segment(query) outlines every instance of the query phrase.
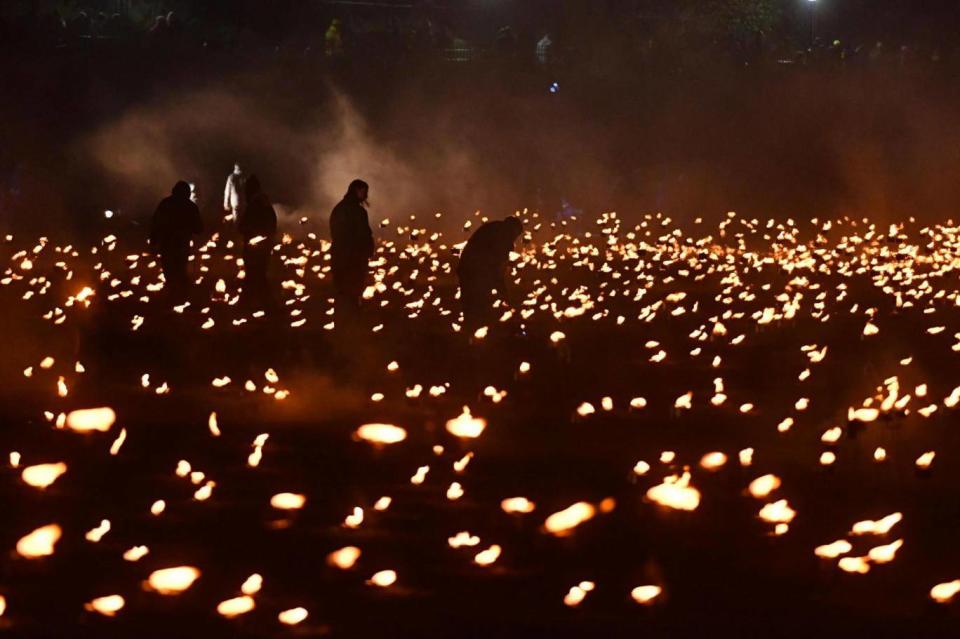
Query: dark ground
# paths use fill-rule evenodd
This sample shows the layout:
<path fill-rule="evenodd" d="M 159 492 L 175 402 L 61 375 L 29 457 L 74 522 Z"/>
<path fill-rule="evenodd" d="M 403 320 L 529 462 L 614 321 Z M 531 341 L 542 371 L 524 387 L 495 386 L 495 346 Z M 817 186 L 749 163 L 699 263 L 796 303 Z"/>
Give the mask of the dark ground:
<path fill-rule="evenodd" d="M 306 326 L 291 329 L 285 310 L 234 328 L 229 319 L 249 316 L 251 308 L 204 301 L 219 276 L 237 290 L 223 243 L 214 248 L 193 308 L 180 315 L 164 310 L 157 293 L 148 305 L 134 301 L 157 276 L 144 260 L 128 274 L 119 269 L 123 256 L 140 250 L 124 243 L 99 257 L 135 296 L 109 303 L 102 285 L 90 309 L 71 309 L 63 326 L 39 318 L 91 279 L 93 256 L 65 260 L 76 276 L 67 283 L 52 265 L 62 257 L 45 247 L 29 276 L 45 275 L 54 282 L 48 294 L 21 301 L 28 279 L 3 287 L 3 332 L 10 340 L 0 375 L 3 394 L 0 451 L 20 451 L 24 465 L 64 460 L 69 471 L 44 492 L 24 485 L 15 469 L 0 470 L 0 546 L 10 552 L 0 564 L 0 590 L 8 604 L 1 622 L 11 636 L 170 637 L 334 636 L 339 637 L 664 637 L 955 636 L 957 605 L 936 605 L 928 596 L 931 586 L 960 576 L 957 417 L 941 402 L 958 383 L 958 355 L 950 350 L 957 321 L 954 231 L 919 254 L 947 259 L 913 309 L 901 309 L 869 279 L 881 275 L 883 237 L 846 252 L 841 237 L 856 233 L 849 221 L 826 234 L 817 263 L 834 271 L 829 275 L 791 266 L 790 257 L 751 271 L 742 253 L 734 261 L 743 284 L 720 283 L 722 272 L 696 283 L 681 270 L 711 265 L 706 250 L 687 254 L 695 261 L 666 263 L 678 248 L 638 227 L 638 234 L 653 246 L 640 270 L 654 282 L 639 304 L 622 298 L 638 259 L 620 251 L 587 260 L 598 267 L 606 260 L 623 279 L 573 264 L 562 243 L 557 270 L 547 270 L 542 243 L 554 236 L 544 228 L 521 273 L 521 290 L 531 294 L 539 277 L 556 276 L 545 292 L 565 306 L 572 287 L 583 283 L 597 306 L 582 317 L 560 321 L 540 310 L 521 330 L 514 319 L 472 345 L 438 311 L 457 307 L 448 275 L 434 283 L 441 304 L 410 320 L 398 305 L 423 296 L 431 259 L 441 271 L 452 255 L 436 241 L 423 265 L 380 248 L 389 265 L 400 267 L 384 283 L 403 282 L 410 296 L 390 290 L 367 303 L 368 322 L 385 326 L 358 344 L 326 329 L 329 285 L 309 270 L 324 254 L 309 257 L 305 279 L 275 261 L 274 281 L 302 280 L 310 297 L 286 308 L 303 308 Z M 904 519 L 887 536 L 852 538 L 854 556 L 902 537 L 904 544 L 894 561 L 862 575 L 846 574 L 812 550 L 846 535 L 854 522 L 900 511 Z M 902 395 L 927 382 L 928 397 L 910 402 L 911 415 L 892 415 L 863 426 L 847 423 L 846 414 L 893 374 L 899 376 Z M 646 489 L 688 465 L 703 499 L 694 513 L 670 510 L 645 500 Z M 83 435 L 55 429 L 41 414 L 97 405 L 114 406 L 119 418 L 110 434 Z M 617 506 L 558 539 L 540 530 L 546 516 L 580 500 L 597 503 L 610 496 Z M 184 595 L 167 598 L 140 589 L 151 570 L 182 564 L 198 566 L 203 575 Z M 12 551 L 21 535 L 53 521 L 65 531 L 52 557 L 27 561 Z M 265 578 L 256 611 L 225 621 L 214 612 L 255 571 Z M 378 420 L 406 427 L 408 440 L 379 450 L 349 436 L 358 425 Z M 458 442 L 442 426 L 466 404 L 489 421 L 485 435 L 473 442 Z M 804 295 L 796 318 L 759 326 L 749 316 L 785 291 Z M 756 516 L 761 505 L 786 498 L 798 514 L 783 537 Z M 191 499 L 196 487 L 173 474 L 180 458 L 218 483 L 209 501 Z M 640 309 L 680 290 L 687 314 L 638 321 Z M 247 378 L 260 387 L 269 366 L 292 395 L 282 402 L 241 388 Z M 111 620 L 83 610 L 83 603 L 105 594 L 122 594 L 127 606 Z M 688 335 L 728 308 L 746 317 L 723 320 L 729 334 L 699 342 Z M 268 506 L 271 495 L 286 491 L 306 494 L 305 508 L 288 518 Z M 347 544 L 362 547 L 363 555 L 350 572 L 327 566 L 326 554 Z M 764 501 L 745 494 L 747 483 L 766 472 L 778 475 L 784 485 Z M 897 270 L 918 279 L 889 283 L 899 291 L 915 290 L 931 267 L 903 258 Z M 865 274 L 843 277 L 834 272 L 839 261 L 861 256 L 879 261 Z M 566 590 L 586 579 L 598 584 L 578 608 L 563 606 Z M 632 602 L 629 591 L 642 584 L 660 584 L 664 593 L 649 607 Z M 498 503 L 521 494 L 537 504 L 530 515 L 506 515 Z M 300 627 L 286 629 L 275 614 L 301 604 L 311 615 Z M 761 256 L 770 244 L 736 221 L 721 244 L 735 246 L 732 232 L 742 231 Z M 445 540 L 464 529 L 482 538 L 475 549 L 451 549 Z M 396 569 L 397 585 L 379 590 L 364 583 L 376 570 Z M 716 449 L 731 459 L 716 473 L 700 469 L 697 460 Z M 287 258 L 321 246 L 303 238 L 307 226 L 280 252 Z M 504 551 L 492 567 L 474 565 L 472 556 L 495 543 Z M 259 468 L 246 466 L 253 439 L 270 432 Z M 719 409 L 708 404 L 715 377 L 722 377 L 729 400 Z M 113 528 L 98 545 L 82 538 L 105 517 Z M 343 518 L 359 504 L 367 517 L 356 531 L 342 527 Z M 143 543 L 151 553 L 135 564 L 121 559 L 124 550 Z M 913 461 L 928 449 L 938 453 L 930 472 L 918 472 Z M 812 365 L 800 348 L 829 346 L 825 362 Z M 845 432 L 835 447 L 820 443 L 822 432 L 838 424 Z M 862 336 L 867 308 L 875 307 L 878 336 Z M 902 247 L 926 244 L 918 225 L 908 227 Z M 672 402 L 692 389 L 694 409 L 677 413 Z M 122 426 L 129 435 L 117 457 L 106 452 Z M 444 496 L 451 481 L 460 481 L 467 493 L 454 503 Z M 509 394 L 494 405 L 481 392 L 489 383 Z M 819 453 L 831 448 L 839 459 L 830 469 L 818 465 Z M 574 412 L 583 400 L 595 404 L 598 414 L 582 419 Z M 213 439 L 205 422 L 215 409 L 223 435 Z M 476 455 L 461 475 L 451 465 L 468 450 Z M 755 448 L 752 467 L 737 464 L 737 450 Z M 810 316 L 820 291 L 830 320 Z M 421 487 L 408 480 L 425 463 L 432 469 Z M 403 390 L 418 383 L 426 387 L 419 400 L 404 399 Z M 71 394 L 56 398 L 56 375 L 65 375 Z M 394 499 L 387 512 L 375 512 L 371 505 L 384 494 Z M 5 258 L 33 243 L 18 238 L 4 248 Z M 718 236 L 718 228 L 691 227 L 692 237 Z M 775 425 L 792 414 L 798 423 L 781 435 Z M 432 399 L 426 389 L 449 381 L 447 393 Z M 940 410 L 925 420 L 914 410 L 937 403 Z M 166 499 L 166 513 L 150 516 L 151 502 Z M 638 459 L 652 466 L 642 478 L 631 471 Z M 225 374 L 234 382 L 215 390 L 209 381 Z M 648 399 L 645 410 L 627 408 L 635 395 Z M 568 337 L 557 347 L 547 337 L 558 328 Z M 36 367 L 46 354 L 57 358 L 50 371 Z M 142 329 L 128 330 L 134 313 L 146 317 Z M 676 451 L 674 464 L 657 462 L 663 450 Z M 871 459 L 877 445 L 888 451 L 884 464 Z M 801 396 L 812 400 L 805 413 L 792 408 Z M 669 354 L 662 364 L 648 361 L 660 347 Z M 533 364 L 526 377 L 515 374 L 521 360 Z M 810 225 L 802 225 L 801 240 L 814 244 Z M 600 410 L 602 396 L 613 397 L 614 411 Z M 164 380 L 172 387 L 169 396 L 152 392 Z M 622 295 L 598 300 L 614 283 Z M 747 416 L 736 409 L 748 400 L 756 406 Z M 151 390 L 140 387 L 142 373 L 151 373 Z M 209 315 L 217 321 L 210 331 L 198 328 Z M 367 399 L 378 390 L 387 396 L 380 404 Z M 947 329 L 937 336 L 924 332 L 936 324 Z M 850 289 L 837 301 L 841 281 Z M 72 372 L 77 359 L 88 372 Z"/>

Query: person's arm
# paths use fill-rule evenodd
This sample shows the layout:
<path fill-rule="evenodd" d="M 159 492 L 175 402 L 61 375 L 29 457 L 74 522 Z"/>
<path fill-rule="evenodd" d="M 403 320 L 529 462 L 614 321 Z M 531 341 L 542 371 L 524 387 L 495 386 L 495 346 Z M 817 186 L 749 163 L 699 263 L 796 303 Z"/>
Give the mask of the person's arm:
<path fill-rule="evenodd" d="M 232 211 L 231 202 L 230 202 L 233 189 L 233 182 L 232 177 L 228 176 L 225 187 L 223 208 L 227 211 Z"/>

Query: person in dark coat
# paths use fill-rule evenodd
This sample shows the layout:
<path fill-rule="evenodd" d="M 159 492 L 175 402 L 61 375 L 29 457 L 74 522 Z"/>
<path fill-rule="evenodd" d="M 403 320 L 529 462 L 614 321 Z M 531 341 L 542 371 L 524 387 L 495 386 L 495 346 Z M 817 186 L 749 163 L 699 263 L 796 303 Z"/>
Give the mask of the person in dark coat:
<path fill-rule="evenodd" d="M 336 319 L 351 318 L 358 310 L 368 274 L 368 262 L 374 252 L 374 241 L 370 227 L 366 208 L 369 191 L 368 184 L 360 179 L 352 181 L 345 195 L 332 211 L 330 217 L 330 228 L 332 240 L 331 254 L 335 295 L 335 315 Z"/>
<path fill-rule="evenodd" d="M 153 252 L 159 254 L 165 281 L 172 295 L 181 297 L 185 294 L 189 284 L 188 263 L 192 236 L 202 232 L 203 226 L 199 209 L 195 203 L 190 200 L 190 185 L 184 181 L 180 181 L 173 187 L 171 195 L 161 201 L 153 215 L 149 241 Z"/>
<path fill-rule="evenodd" d="M 244 185 L 246 207 L 241 211 L 238 223 L 238 229 L 244 241 L 243 255 L 245 276 L 245 290 L 253 297 L 262 299 L 267 293 L 267 274 L 269 262 L 277 231 L 277 215 L 268 197 L 262 192 L 260 183 L 256 175 L 251 175 Z"/>
<path fill-rule="evenodd" d="M 480 226 L 470 238 L 461 253 L 457 271 L 460 282 L 461 300 L 466 328 L 470 329 L 485 325 L 491 320 L 494 299 L 493 290 L 501 297 L 507 292 L 506 277 L 509 264 L 509 256 L 517 239 L 522 235 L 523 227 L 519 219 L 511 216 L 501 221 L 488 222 Z"/>

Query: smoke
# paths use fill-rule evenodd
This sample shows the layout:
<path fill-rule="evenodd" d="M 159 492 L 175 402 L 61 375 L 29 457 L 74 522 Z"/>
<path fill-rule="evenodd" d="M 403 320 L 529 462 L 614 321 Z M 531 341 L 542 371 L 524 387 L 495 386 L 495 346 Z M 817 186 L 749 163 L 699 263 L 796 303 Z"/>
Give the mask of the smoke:
<path fill-rule="evenodd" d="M 302 216 L 321 223 L 353 178 L 371 183 L 371 220 L 446 212 L 447 228 L 458 228 L 475 209 L 496 218 L 526 206 L 550 214 L 559 209 L 561 197 L 589 213 L 615 209 L 628 220 L 658 209 L 676 217 L 715 216 L 732 209 L 746 215 L 806 218 L 849 214 L 891 219 L 912 215 L 933 219 L 950 215 L 960 195 L 956 174 L 960 133 L 955 96 L 938 93 L 920 79 L 891 74 L 787 72 L 760 77 L 734 71 L 706 79 L 654 78 L 640 88 L 625 77 L 623 85 L 564 87 L 557 96 L 549 95 L 541 76 L 522 77 L 522 86 L 509 86 L 496 78 L 448 78 L 441 91 L 430 75 L 391 80 L 362 78 L 359 84 L 324 82 L 304 84 L 302 74 L 289 79 L 250 70 L 192 89 L 182 89 L 134 105 L 77 139 L 75 148 L 101 178 L 111 205 L 143 218 L 179 178 L 197 183 L 205 210 L 212 216 L 218 211 L 224 180 L 235 161 L 257 175 L 289 225 Z"/>

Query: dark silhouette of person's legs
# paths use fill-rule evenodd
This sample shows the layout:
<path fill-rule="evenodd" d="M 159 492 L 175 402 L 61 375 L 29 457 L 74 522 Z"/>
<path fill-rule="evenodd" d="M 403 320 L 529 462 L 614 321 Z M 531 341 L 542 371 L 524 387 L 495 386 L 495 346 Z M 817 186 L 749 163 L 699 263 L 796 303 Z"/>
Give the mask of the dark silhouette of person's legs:
<path fill-rule="evenodd" d="M 464 317 L 464 326 L 470 332 L 489 322 L 492 306 L 492 286 L 481 278 L 463 277 L 460 284 L 461 300 Z"/>
<path fill-rule="evenodd" d="M 175 301 L 183 301 L 187 296 L 189 287 L 188 254 L 180 251 L 168 251 L 160 255 L 161 266 L 165 281 L 165 286 L 171 299 Z"/>
<path fill-rule="evenodd" d="M 335 271 L 334 276 L 335 302 L 335 321 L 338 326 L 345 327 L 350 324 L 354 324 L 359 319 L 361 299 L 367 274 L 365 264 L 363 269 L 355 268 L 342 268 Z"/>
<path fill-rule="evenodd" d="M 244 291 L 249 300 L 260 303 L 267 303 L 269 299 L 269 287 L 267 275 L 271 251 L 270 247 L 253 246 L 246 244 L 243 252 L 245 279 Z"/>

